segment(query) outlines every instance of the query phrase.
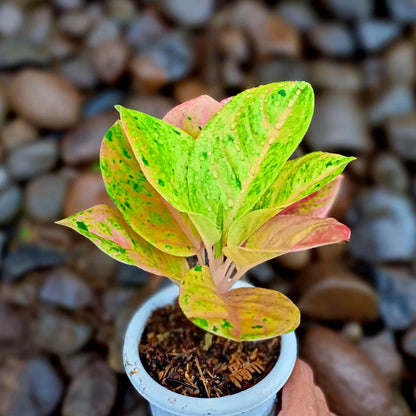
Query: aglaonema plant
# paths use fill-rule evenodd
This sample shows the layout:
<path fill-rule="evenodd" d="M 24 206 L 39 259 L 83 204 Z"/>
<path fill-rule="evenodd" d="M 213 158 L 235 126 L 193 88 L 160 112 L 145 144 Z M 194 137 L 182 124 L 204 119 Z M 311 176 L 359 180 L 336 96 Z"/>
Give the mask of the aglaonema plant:
<path fill-rule="evenodd" d="M 300 311 L 286 296 L 276 291 L 262 288 L 231 288 L 250 268 L 283 254 L 332 243 L 347 241 L 350 235 L 348 227 L 331 218 L 325 218 L 338 190 L 342 171 L 353 158 L 324 152 L 313 152 L 293 160 L 289 160 L 305 134 L 312 117 L 314 102 L 313 90 L 307 82 L 281 82 L 250 89 L 220 103 L 207 96 L 201 96 L 175 107 L 161 120 L 140 112 L 117 106 L 121 118 L 107 131 L 101 147 L 100 164 L 105 186 L 117 209 L 104 205 L 96 206 L 58 222 L 87 237 L 102 250 L 119 261 L 135 265 L 154 274 L 168 277 L 180 287 L 179 304 L 184 313 L 194 324 L 211 333 L 238 341 L 266 339 L 292 331 L 299 325 Z"/>

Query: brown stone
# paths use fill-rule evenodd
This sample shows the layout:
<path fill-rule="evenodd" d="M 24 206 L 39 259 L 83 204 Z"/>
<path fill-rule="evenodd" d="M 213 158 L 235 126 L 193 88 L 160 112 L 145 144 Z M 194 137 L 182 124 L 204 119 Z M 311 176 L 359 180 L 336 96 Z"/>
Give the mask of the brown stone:
<path fill-rule="evenodd" d="M 388 384 L 384 376 L 374 363 L 357 347 L 346 341 L 335 332 L 323 327 L 315 327 L 307 331 L 303 341 L 303 354 L 306 360 L 313 368 L 317 383 L 322 388 L 331 410 L 339 416 L 361 416 L 365 415 L 378 416 L 390 416 L 391 400 Z"/>
<path fill-rule="evenodd" d="M 135 85 L 139 90 L 149 92 L 153 92 L 158 90 L 162 87 L 167 84 L 168 78 L 163 69 L 153 62 L 148 56 L 144 55 L 139 55 L 132 59 L 129 68 L 131 74 Z"/>
<path fill-rule="evenodd" d="M 108 113 L 95 115 L 81 122 L 77 127 L 70 131 L 64 136 L 62 148 L 62 153 L 64 161 L 68 164 L 79 164 L 94 161 L 99 159 L 99 155 L 101 143 L 106 132 L 116 120 L 117 118 L 115 111 Z"/>
<path fill-rule="evenodd" d="M 74 181 L 70 188 L 66 198 L 64 210 L 64 217 L 69 216 L 98 204 L 102 204 L 112 205 L 111 198 L 107 195 L 103 181 L 100 173 L 84 173 Z"/>
<path fill-rule="evenodd" d="M 36 139 L 38 135 L 38 131 L 35 127 L 26 121 L 20 118 L 17 118 L 4 125 L 0 133 L 2 143 L 5 149 L 8 150 L 12 149 L 21 145 L 26 144 Z"/>
<path fill-rule="evenodd" d="M 182 103 L 191 99 L 198 97 L 202 95 L 207 94 L 207 86 L 205 85 L 199 80 L 195 78 L 190 78 L 192 79 L 187 79 L 183 81 L 176 83 L 174 87 L 174 95 L 178 103 Z"/>
<path fill-rule="evenodd" d="M 376 294 L 368 284 L 349 274 L 345 274 L 326 278 L 311 287 L 305 291 L 298 302 L 298 305 L 303 314 L 311 317 L 315 319 L 348 321 L 350 320 L 359 322 L 375 320 L 378 316 L 378 300 Z"/>
<path fill-rule="evenodd" d="M 312 254 L 310 250 L 305 250 L 301 251 L 295 252 L 285 254 L 277 258 L 277 262 L 284 267 L 293 270 L 299 270 L 303 268 L 310 262 L 311 258 L 311 254 Z"/>
<path fill-rule="evenodd" d="M 126 67 L 129 56 L 129 46 L 121 39 L 117 38 L 103 41 L 95 48 L 93 55 L 93 65 L 100 79 L 107 83 L 114 83 L 121 77 Z"/>
<path fill-rule="evenodd" d="M 362 339 L 359 344 L 359 348 L 375 363 L 390 382 L 391 384 L 396 385 L 399 383 L 403 367 L 403 361 L 401 356 L 397 350 L 392 332 L 386 330 L 376 335 Z"/>
<path fill-rule="evenodd" d="M 8 96 L 11 107 L 21 116 L 37 126 L 50 129 L 62 129 L 70 127 L 78 121 L 80 115 L 82 100 L 80 94 L 70 83 L 51 72 L 32 69 L 27 69 L 18 73 L 12 80 L 8 89 Z"/>

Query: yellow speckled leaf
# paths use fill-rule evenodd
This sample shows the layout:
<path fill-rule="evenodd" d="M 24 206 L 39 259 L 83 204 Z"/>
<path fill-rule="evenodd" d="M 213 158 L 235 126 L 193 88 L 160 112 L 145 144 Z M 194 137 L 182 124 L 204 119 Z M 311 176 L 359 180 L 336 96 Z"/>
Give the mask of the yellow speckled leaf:
<path fill-rule="evenodd" d="M 174 208 L 150 185 L 142 171 L 124 134 L 120 120 L 107 131 L 101 147 L 100 166 L 107 191 L 129 225 L 132 229 L 154 246 L 167 253 L 178 256 L 192 256 L 200 249 L 202 243 L 192 223 L 186 214 L 181 214 Z"/>
<path fill-rule="evenodd" d="M 290 156 L 303 138 L 312 116 L 314 98 L 311 86 L 305 82 L 280 82 L 249 89 L 233 97 L 207 124 L 197 139 L 189 160 L 188 178 L 189 188 L 189 202 L 193 212 L 197 212 L 227 230 L 233 220 L 250 211 L 274 181 Z"/>
<path fill-rule="evenodd" d="M 135 265 L 151 273 L 171 278 L 175 280 L 181 280 L 188 271 L 188 265 L 186 259 L 181 257 L 172 256 L 161 251 L 154 247 L 134 232 L 127 224 L 120 213 L 115 209 L 105 205 L 98 205 L 57 222 L 59 224 L 73 229 L 90 240 L 99 248 L 110 256 L 124 263 Z"/>
<path fill-rule="evenodd" d="M 314 194 L 330 182 L 344 170 L 348 163 L 355 159 L 354 157 L 346 157 L 336 154 L 320 152 L 313 152 L 301 157 L 287 162 L 271 186 L 265 193 L 256 205 L 254 210 L 237 219 L 230 227 L 227 241 L 231 245 L 238 246 L 249 237 L 258 228 L 271 218 L 289 206 L 312 194 Z M 325 204 L 327 200 L 323 198 L 317 198 L 313 201 L 311 198 L 309 205 L 309 209 L 318 210 L 317 203 Z M 307 210 L 306 205 L 303 205 L 303 213 Z"/>
<path fill-rule="evenodd" d="M 259 288 L 240 288 L 231 290 L 221 295 L 217 293 L 213 279 L 207 266 L 198 266 L 189 271 L 181 283 L 179 301 L 182 311 L 194 324 L 207 331 L 220 336 L 238 341 L 245 341 L 265 339 L 270 338 L 290 332 L 296 329 L 300 321 L 300 312 L 290 299 L 278 292 L 272 290 Z"/>

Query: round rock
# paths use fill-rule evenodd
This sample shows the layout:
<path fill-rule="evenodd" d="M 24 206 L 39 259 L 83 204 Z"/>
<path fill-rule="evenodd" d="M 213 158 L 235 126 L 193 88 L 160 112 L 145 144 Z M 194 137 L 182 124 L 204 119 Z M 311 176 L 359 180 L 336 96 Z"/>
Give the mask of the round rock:
<path fill-rule="evenodd" d="M 364 415 L 381 416 L 388 416 L 391 405 L 390 391 L 386 380 L 381 372 L 377 367 L 365 354 L 352 344 L 346 341 L 335 332 L 323 327 L 315 327 L 307 331 L 303 341 L 303 353 L 306 360 L 313 368 L 317 383 L 322 388 L 331 410 L 339 416 L 360 416 Z"/>
<path fill-rule="evenodd" d="M 179 24 L 189 26 L 197 26 L 207 22 L 210 17 L 214 7 L 214 0 L 192 0 L 192 2 L 185 0 L 160 0 L 161 5 L 165 13 Z"/>
<path fill-rule="evenodd" d="M 21 189 L 17 186 L 11 186 L 0 192 L 0 226 L 5 225 L 11 222 L 17 214 L 20 208 L 22 200 L 22 193 Z"/>
<path fill-rule="evenodd" d="M 117 385 L 117 381 L 114 374 L 104 362 L 96 361 L 86 368 L 74 378 L 70 385 L 66 396 L 64 400 L 62 411 L 62 416 L 108 416 L 113 406 L 116 397 Z"/>
<path fill-rule="evenodd" d="M 32 69 L 27 69 L 18 73 L 12 80 L 9 86 L 8 93 L 11 107 L 21 116 L 39 127 L 50 129 L 65 129 L 75 124 L 79 119 L 82 101 L 79 93 L 70 83 L 51 72 Z"/>
<path fill-rule="evenodd" d="M 46 175 L 36 178 L 28 184 L 25 194 L 25 210 L 32 218 L 40 221 L 49 222 L 57 220 L 61 217 L 68 183 L 68 180 L 62 175 Z"/>

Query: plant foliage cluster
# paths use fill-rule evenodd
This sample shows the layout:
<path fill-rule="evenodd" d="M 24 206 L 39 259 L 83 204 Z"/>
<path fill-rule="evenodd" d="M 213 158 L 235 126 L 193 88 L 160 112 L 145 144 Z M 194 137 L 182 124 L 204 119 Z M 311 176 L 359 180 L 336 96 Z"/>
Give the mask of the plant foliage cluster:
<path fill-rule="evenodd" d="M 107 131 L 101 147 L 100 166 L 107 191 L 117 208 L 104 205 L 98 205 L 58 222 L 72 228 L 88 238 L 107 254 L 122 262 L 135 265 L 154 274 L 166 276 L 180 286 L 179 303 L 185 315 L 198 326 L 217 335 L 240 341 L 263 339 L 293 331 L 299 323 L 300 313 L 296 306 L 282 293 L 262 288 L 230 288 L 251 267 L 286 253 L 349 240 L 349 228 L 331 218 L 325 218 L 338 190 L 342 171 L 353 158 L 324 152 L 312 152 L 296 159 L 289 160 L 305 134 L 313 113 L 314 97 L 312 87 L 306 82 L 279 82 L 250 89 L 220 103 L 207 96 L 202 96 L 175 107 L 161 120 L 140 112 L 117 106 L 121 118 Z M 190 257 L 197 259 L 197 266 L 190 268 Z"/>

